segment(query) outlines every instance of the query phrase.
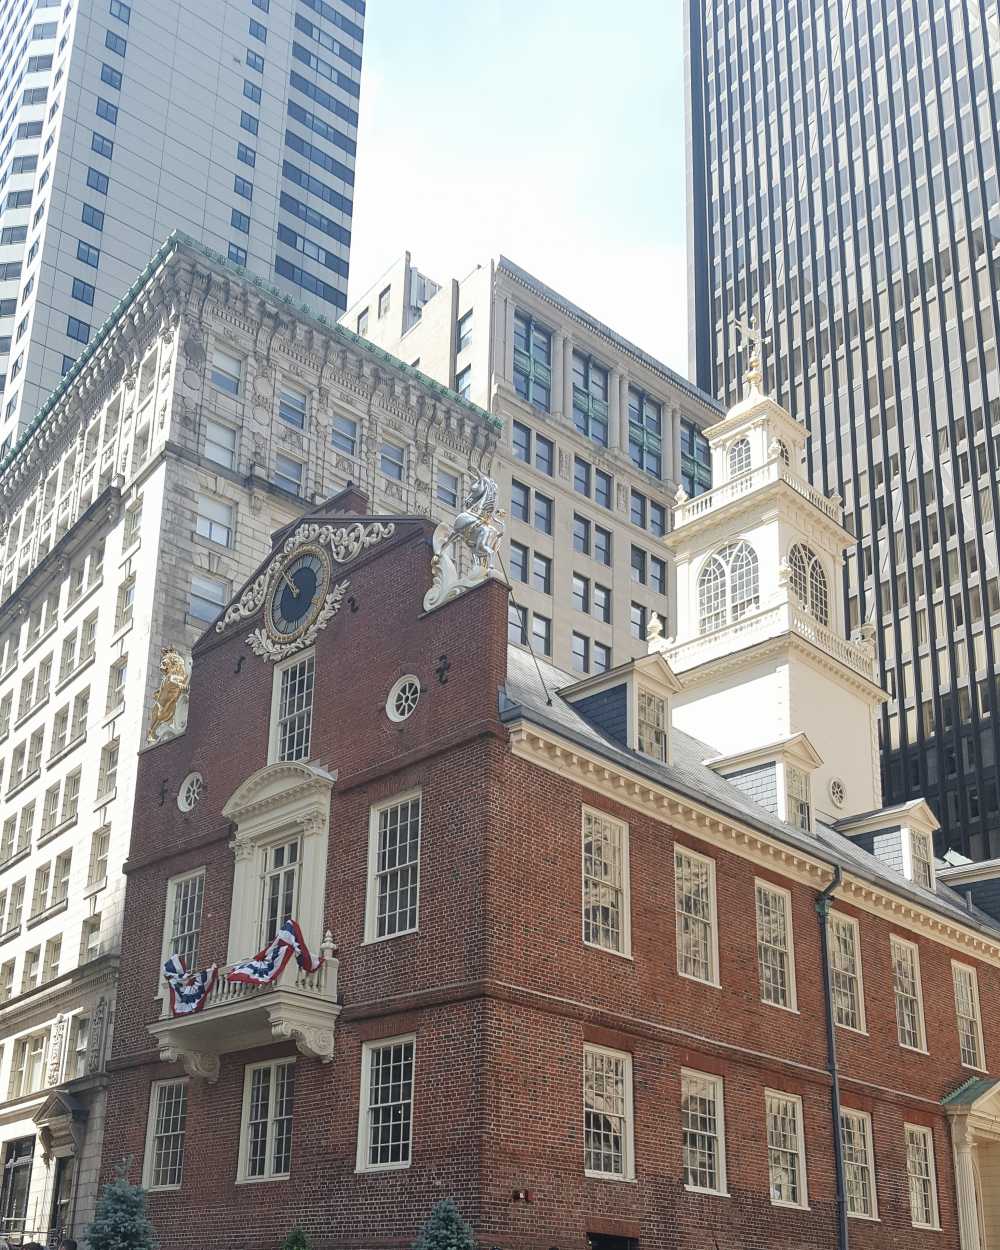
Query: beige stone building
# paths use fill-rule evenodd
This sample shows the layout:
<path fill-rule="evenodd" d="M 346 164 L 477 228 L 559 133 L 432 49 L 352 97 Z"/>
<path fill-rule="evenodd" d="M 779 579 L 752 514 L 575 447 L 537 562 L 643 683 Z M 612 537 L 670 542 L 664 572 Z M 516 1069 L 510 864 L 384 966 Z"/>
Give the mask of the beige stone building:
<path fill-rule="evenodd" d="M 80 1235 L 93 1210 L 104 1113 L 105 1062 L 116 1011 L 116 986 L 126 858 L 133 818 L 156 820 L 156 811 L 133 813 L 134 778 L 165 645 L 184 654 L 270 549 L 272 531 L 353 480 L 370 495 L 373 511 L 451 514 L 471 468 L 491 464 L 500 422 L 376 347 L 290 303 L 286 297 L 181 236 L 173 236 L 151 261 L 0 468 L 0 1236 L 47 1241 L 60 1230 Z M 198 890 L 178 881 L 163 919 L 175 950 L 202 909 Z M 183 806 L 196 779 L 164 776 L 160 802 Z M 446 481 L 454 488 L 446 504 L 436 502 Z M 159 990 L 154 970 L 147 990 L 152 998 Z"/>
<path fill-rule="evenodd" d="M 645 626 L 652 612 L 674 620 L 667 549 L 662 544 L 678 487 L 691 497 L 711 486 L 710 452 L 701 430 L 722 418 L 722 409 L 710 397 L 504 257 L 488 262 L 464 279 L 437 284 L 414 268 L 407 253 L 343 317 L 340 322 L 503 419 L 503 437 L 494 473 L 510 516 L 502 553 L 522 615 L 512 606 L 511 641 L 527 641 L 565 669 L 595 673 L 644 651 Z M 454 495 L 453 483 L 439 477 L 435 489 L 446 502 Z"/>

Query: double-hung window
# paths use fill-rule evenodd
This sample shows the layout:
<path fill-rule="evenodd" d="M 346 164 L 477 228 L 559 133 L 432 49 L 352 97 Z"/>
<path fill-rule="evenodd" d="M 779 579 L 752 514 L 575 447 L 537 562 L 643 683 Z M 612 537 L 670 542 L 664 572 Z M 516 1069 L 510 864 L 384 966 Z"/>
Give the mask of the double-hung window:
<path fill-rule="evenodd" d="M 267 845 L 263 850 L 261 901 L 261 927 L 260 936 L 261 946 L 265 946 L 272 940 L 286 920 L 296 916 L 300 882 L 301 860 L 301 843 L 298 836 Z"/>
<path fill-rule="evenodd" d="M 628 1180 L 634 1177 L 632 1060 L 629 1054 L 588 1045 L 584 1050 L 583 1088 L 584 1092 L 584 1165 L 586 1176 Z"/>
<path fill-rule="evenodd" d="M 294 1093 L 295 1060 L 288 1059 L 248 1065 L 245 1072 L 239 1178 L 245 1181 L 282 1178 L 290 1175 Z"/>
<path fill-rule="evenodd" d="M 240 391 L 242 368 L 242 360 L 220 349 L 215 349 L 212 354 L 212 359 L 210 371 L 210 383 L 216 389 L 232 396 L 237 396 Z"/>
<path fill-rule="evenodd" d="M 980 1009 L 977 971 L 969 966 L 953 962 L 952 967 L 957 1021 L 962 1065 L 979 1070 L 985 1070 L 985 1061 Z"/>
<path fill-rule="evenodd" d="M 286 423 L 300 430 L 305 429 L 307 413 L 307 397 L 305 393 L 288 386 L 282 386 L 279 390 L 279 415 Z"/>
<path fill-rule="evenodd" d="M 872 1136 L 871 1117 L 866 1113 L 844 1108 L 841 1112 L 841 1140 L 848 1215 L 856 1218 L 877 1219 L 877 1201 Z"/>
<path fill-rule="evenodd" d="M 666 763 L 668 754 L 668 724 L 667 703 L 664 698 L 639 685 L 638 689 L 637 732 L 637 745 L 639 752 L 661 763 Z"/>
<path fill-rule="evenodd" d="M 418 925 L 419 865 L 421 823 L 421 795 L 413 794 L 373 807 L 370 814 L 368 895 L 367 904 L 366 941 L 373 941 L 415 931 Z"/>
<path fill-rule="evenodd" d="M 413 1094 L 415 1041 L 412 1036 L 365 1044 L 362 1053 L 362 1063 L 357 1160 L 357 1171 L 392 1169 L 409 1166 L 412 1149 Z"/>
<path fill-rule="evenodd" d="M 183 1172 L 188 1083 L 184 1079 L 153 1082 L 150 1092 L 150 1105 L 143 1181 L 147 1189 L 175 1189 L 181 1186 Z"/>
<path fill-rule="evenodd" d="M 850 917 L 832 913 L 829 918 L 830 958 L 830 973 L 835 1024 L 857 1031 L 865 1032 L 865 1019 L 859 930 L 857 921 Z"/>
<path fill-rule="evenodd" d="M 803 1125 L 802 1101 L 798 1096 L 767 1090 L 765 1094 L 768 1152 L 769 1184 L 771 1202 L 776 1205 L 803 1207 L 808 1206 Z"/>
<path fill-rule="evenodd" d="M 231 546 L 234 526 L 232 504 L 202 495 L 198 497 L 195 528 L 198 535 L 220 545 L 227 547 Z"/>
<path fill-rule="evenodd" d="M 898 1039 L 901 1046 L 922 1051 L 926 1049 L 918 948 L 912 943 L 893 935 L 890 940 Z"/>
<path fill-rule="evenodd" d="M 718 947 L 716 926 L 715 861 L 683 848 L 675 846 L 675 892 L 677 963 L 678 972 L 682 975 L 714 985 L 718 985 Z"/>
<path fill-rule="evenodd" d="M 173 878 L 167 884 L 167 909 L 163 955 L 164 960 L 175 954 L 183 959 L 187 968 L 194 970 L 199 966 L 199 949 L 204 897 L 205 875 L 204 869 Z M 106 851 L 104 861 L 106 866 Z"/>
<path fill-rule="evenodd" d="M 552 363 L 552 336 L 550 331 L 537 323 L 530 315 L 516 311 L 514 321 L 513 378 L 515 390 L 519 396 L 543 411 L 549 411 L 551 406 Z"/>
<path fill-rule="evenodd" d="M 336 414 L 334 414 L 331 425 L 331 442 L 334 447 L 352 457 L 356 456 L 358 452 L 358 429 L 357 422 L 350 418 Z"/>
<path fill-rule="evenodd" d="M 726 1189 L 723 1083 L 721 1078 L 697 1072 L 684 1070 L 681 1075 L 683 1173 L 685 1189 L 724 1194 Z"/>
<path fill-rule="evenodd" d="M 310 654 L 279 667 L 275 673 L 272 756 L 274 761 L 291 761 L 308 759 L 310 753 L 315 674 L 315 656 Z"/>
<path fill-rule="evenodd" d="M 771 883 L 758 880 L 756 884 L 756 917 L 758 965 L 761 1001 L 792 1010 L 796 1010 L 796 990 L 792 938 L 791 897 L 788 891 Z"/>
<path fill-rule="evenodd" d="M 904 1127 L 907 1158 L 907 1172 L 911 1221 L 914 1227 L 940 1228 L 936 1183 L 932 1129 L 907 1123 Z"/>
<path fill-rule="evenodd" d="M 630 953 L 628 825 L 602 812 L 583 808 L 583 939 L 586 944 L 625 955 Z"/>

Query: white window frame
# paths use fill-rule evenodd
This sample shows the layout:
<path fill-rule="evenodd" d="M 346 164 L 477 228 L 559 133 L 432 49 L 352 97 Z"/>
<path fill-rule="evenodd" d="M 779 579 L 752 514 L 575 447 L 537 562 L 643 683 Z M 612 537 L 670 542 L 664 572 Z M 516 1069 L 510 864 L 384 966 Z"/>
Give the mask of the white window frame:
<path fill-rule="evenodd" d="M 684 1180 L 684 1188 L 688 1192 L 728 1196 L 724 1099 L 724 1079 L 717 1075 L 686 1068 L 681 1068 L 681 1106 L 682 1176 L 684 1171 L 683 1164 L 683 1136 L 684 1132 L 683 1117 L 684 1082 L 687 1078 L 710 1083 L 714 1089 L 717 1131 L 718 1151 L 717 1157 L 718 1167 L 717 1186 L 713 1188 L 693 1185 Z"/>
<path fill-rule="evenodd" d="M 765 879 L 755 877 L 754 888 L 755 914 L 757 945 L 758 976 L 760 991 L 760 1001 L 765 1005 L 796 1013 L 798 1012 L 796 975 L 792 910 L 792 896 L 789 890 Z M 761 936 L 758 891 L 764 891 L 781 898 L 784 906 L 785 924 L 787 940 L 786 958 L 787 964 L 787 1003 L 779 1003 L 764 997 L 763 990 L 764 979 L 761 973 L 761 961 L 760 954 Z"/>
<path fill-rule="evenodd" d="M 416 1033 L 411 1033 L 400 1036 L 376 1039 L 363 1043 L 362 1053 L 356 1164 L 356 1172 L 381 1172 L 403 1170 L 411 1166 L 413 1154 L 416 1099 Z M 369 1117 L 372 1056 L 374 1052 L 395 1045 L 411 1045 L 410 1122 L 407 1159 L 393 1162 L 372 1164 L 369 1160 L 370 1148 L 370 1132 Z"/>
<path fill-rule="evenodd" d="M 904 865 L 904 873 L 911 882 L 931 891 L 935 890 L 935 879 L 933 841 L 932 837 L 922 830 L 908 829 L 904 840 L 906 861 Z M 929 880 L 928 883 L 918 880 L 916 869 L 916 863 L 925 864 Z M 917 842 L 922 842 L 927 852 L 927 856 L 917 855 L 914 849 Z"/>
<path fill-rule="evenodd" d="M 237 1184 L 254 1184 L 288 1180 L 291 1175 L 291 1150 L 289 1160 L 289 1170 L 285 1172 L 273 1172 L 275 1113 L 275 1073 L 278 1068 L 289 1067 L 293 1068 L 293 1084 L 292 1119 L 294 1123 L 294 1072 L 296 1065 L 294 1057 L 284 1057 L 245 1065 L 242 1102 L 241 1123 L 237 1177 Z M 252 1175 L 249 1171 L 249 1161 L 251 1093 L 254 1073 L 264 1069 L 271 1069 L 271 1079 L 268 1096 L 268 1107 L 265 1149 L 266 1170 L 262 1175 Z"/>
<path fill-rule="evenodd" d="M 836 1027 L 862 1034 L 868 1033 L 865 1005 L 863 966 L 860 927 L 857 919 L 842 912 L 830 911 L 830 940 L 832 949 L 834 938 L 832 930 L 835 924 L 845 924 L 853 929 L 858 1001 L 858 1026 L 845 1024 L 835 1018 Z M 833 972 L 831 955 L 831 982 Z"/>
<path fill-rule="evenodd" d="M 893 968 L 894 1005 L 896 1010 L 897 1030 L 897 1040 L 902 1048 L 921 1053 L 927 1053 L 926 1028 L 922 992 L 922 984 L 919 947 L 914 943 L 894 933 L 890 937 L 890 956 Z M 919 1041 L 918 1045 L 914 1046 L 902 1040 L 899 1016 L 899 993 L 895 984 L 895 950 L 897 946 L 905 949 L 912 955 L 915 986 L 915 995 Z"/>
<path fill-rule="evenodd" d="M 161 957 L 157 971 L 158 997 L 167 998 L 168 991 L 162 976 L 162 968 L 168 958 L 175 953 L 172 947 L 174 909 L 177 888 L 190 881 L 202 878 L 202 912 L 199 927 L 199 947 L 204 918 L 204 907 L 206 872 L 206 866 L 202 865 L 194 869 L 169 877 L 166 884 L 163 924 L 161 942 Z"/>
<path fill-rule="evenodd" d="M 628 823 L 595 808 L 583 805 L 581 816 L 581 935 L 585 946 L 630 959 L 632 955 L 630 912 L 630 856 Z M 619 917 L 620 945 L 615 947 L 590 939 L 586 936 L 587 923 L 588 876 L 586 868 L 587 819 L 605 821 L 617 827 L 620 856 L 620 873 L 621 877 Z"/>
<path fill-rule="evenodd" d="M 316 681 L 316 657 L 315 648 L 311 648 L 294 655 L 274 666 L 272 685 L 272 693 L 268 750 L 268 763 L 307 763 L 311 757 L 313 722 L 313 714 L 315 707 Z M 306 755 L 297 760 L 283 760 L 279 759 L 280 733 L 279 718 L 280 714 L 282 682 L 284 673 L 308 661 L 312 662 L 312 680 L 309 722 L 309 750 Z"/>
<path fill-rule="evenodd" d="M 865 1144 L 865 1169 L 868 1175 L 873 1210 L 869 1213 L 851 1211 L 845 1202 L 847 1218 L 865 1220 L 871 1222 L 878 1221 L 878 1199 L 873 1140 L 872 1119 L 870 1114 L 852 1107 L 841 1107 L 840 1146 L 843 1155 L 843 1121 L 845 1117 L 857 1120 L 862 1128 Z M 847 1160 L 845 1155 L 844 1159 L 845 1177 L 845 1197 L 849 1193 L 846 1180 Z"/>
<path fill-rule="evenodd" d="M 423 844 L 424 805 L 421 788 L 415 788 L 380 801 L 370 807 L 369 822 L 368 872 L 364 944 L 387 941 L 420 931 L 420 872 Z M 411 927 L 382 935 L 378 935 L 378 860 L 380 815 L 384 810 L 417 800 L 420 805 L 416 863 L 416 903 L 414 923 Z"/>
<path fill-rule="evenodd" d="M 953 993 L 955 1002 L 956 1028 L 959 1038 L 959 1053 L 962 1067 L 975 1071 L 983 1072 L 987 1070 L 978 981 L 978 973 L 976 967 L 952 959 Z M 957 988 L 955 980 L 957 970 L 969 974 L 972 1000 L 975 1010 L 975 1019 L 979 1064 L 971 1064 L 961 1057 L 961 1032 L 959 1027 Z"/>
<path fill-rule="evenodd" d="M 583 1049 L 582 1082 L 582 1100 L 584 1135 L 584 1176 L 596 1179 L 631 1182 L 635 1179 L 633 1063 L 631 1053 L 586 1043 Z M 586 1167 L 586 1118 L 588 1110 L 595 1110 L 587 1106 L 586 1067 L 588 1055 L 601 1055 L 623 1063 L 624 1097 L 623 1172 L 607 1172 L 590 1169 Z"/>
<path fill-rule="evenodd" d="M 768 1153 L 769 1193 L 772 1206 L 794 1209 L 809 1209 L 807 1167 L 805 1143 L 803 1102 L 801 1096 L 770 1088 L 765 1088 L 765 1136 Z M 771 1181 L 770 1153 L 771 1149 L 770 1134 L 770 1115 L 769 1102 L 772 1098 L 796 1104 L 797 1109 L 796 1120 L 797 1139 L 796 1150 L 799 1172 L 800 1199 L 796 1202 L 775 1198 Z"/>
<path fill-rule="evenodd" d="M 676 963 L 678 975 L 700 984 L 713 986 L 719 988 L 721 984 L 720 980 L 716 867 L 714 859 L 700 854 L 685 845 L 675 844 L 674 853 L 674 903 L 675 925 Z M 678 857 L 682 855 L 707 865 L 709 869 L 710 912 L 708 923 L 710 927 L 710 978 L 706 979 L 683 970 L 681 962 L 681 913 L 678 906 L 677 880 L 678 868 Z"/>
<path fill-rule="evenodd" d="M 189 1078 L 181 1077 L 153 1081 L 150 1086 L 142 1180 L 143 1187 L 153 1192 L 165 1192 L 180 1189 L 183 1183 L 186 1146 Z M 160 1089 L 172 1085 L 185 1086 L 185 1126 L 181 1150 L 180 1179 L 176 1183 L 163 1185 L 153 1185 L 154 1150 L 156 1117 Z"/>
<path fill-rule="evenodd" d="M 940 1212 L 936 1181 L 936 1169 L 933 1130 L 925 1126 L 904 1122 L 904 1145 L 906 1153 L 906 1169 L 908 1184 L 908 1196 L 911 1218 L 911 1225 L 916 1228 L 933 1229 L 940 1229 Z M 914 1177 L 910 1167 L 909 1135 L 916 1134 L 923 1139 L 928 1172 L 932 1218 L 931 1222 L 918 1221 L 915 1217 L 912 1198 Z"/>
<path fill-rule="evenodd" d="M 635 739 L 637 751 L 658 764 L 665 764 L 669 762 L 670 752 L 669 748 L 671 721 L 671 713 L 670 700 L 666 695 L 646 684 L 637 681 L 635 689 L 636 725 L 636 735 Z M 662 710 L 662 723 L 657 729 L 662 736 L 662 753 L 652 749 L 656 742 L 644 744 L 642 736 L 643 721 L 641 711 L 644 696 L 660 705 Z M 654 727 L 654 734 L 658 731 Z"/>

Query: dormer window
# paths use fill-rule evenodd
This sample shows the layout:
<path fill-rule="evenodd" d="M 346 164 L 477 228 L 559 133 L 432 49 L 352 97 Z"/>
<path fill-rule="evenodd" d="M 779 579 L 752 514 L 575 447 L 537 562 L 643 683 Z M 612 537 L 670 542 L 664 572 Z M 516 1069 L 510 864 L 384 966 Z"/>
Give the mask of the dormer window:
<path fill-rule="evenodd" d="M 807 832 L 811 831 L 812 826 L 811 813 L 810 778 L 807 772 L 786 762 L 784 767 L 786 788 L 786 822 Z"/>
<path fill-rule="evenodd" d="M 921 885 L 930 890 L 934 889 L 933 868 L 933 855 L 931 839 L 926 833 L 911 828 L 909 832 L 910 856 L 910 877 L 917 884 Z"/>
<path fill-rule="evenodd" d="M 748 471 L 751 466 L 751 452 L 750 443 L 747 438 L 743 437 L 736 440 L 729 449 L 729 474 L 731 478 L 738 476 Z"/>
<path fill-rule="evenodd" d="M 667 762 L 668 734 L 668 722 L 667 699 L 657 695 L 640 685 L 638 689 L 638 720 L 637 745 L 639 752 L 648 756 L 661 763 Z"/>

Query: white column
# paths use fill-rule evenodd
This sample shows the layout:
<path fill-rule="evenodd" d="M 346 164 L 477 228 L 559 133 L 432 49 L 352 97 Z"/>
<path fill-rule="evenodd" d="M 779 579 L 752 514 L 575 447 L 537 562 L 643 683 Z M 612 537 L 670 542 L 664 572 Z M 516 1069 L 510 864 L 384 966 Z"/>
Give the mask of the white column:
<path fill-rule="evenodd" d="M 551 407 L 554 415 L 566 415 L 564 411 L 564 391 L 563 387 L 564 367 L 565 333 L 557 330 L 553 336 L 552 355 Z"/>
<path fill-rule="evenodd" d="M 984 1250 L 981 1243 L 977 1193 L 975 1181 L 974 1141 L 965 1117 L 951 1121 L 961 1250 Z"/>
<path fill-rule="evenodd" d="M 622 374 L 616 367 L 609 371 L 608 390 L 608 444 L 609 448 L 619 447 L 623 446 L 621 439 L 621 409 L 620 405 L 621 385 Z"/>
<path fill-rule="evenodd" d="M 572 391 L 573 377 L 572 358 L 573 344 L 570 334 L 565 334 L 563 344 L 563 390 L 562 413 L 566 419 L 572 421 Z"/>

